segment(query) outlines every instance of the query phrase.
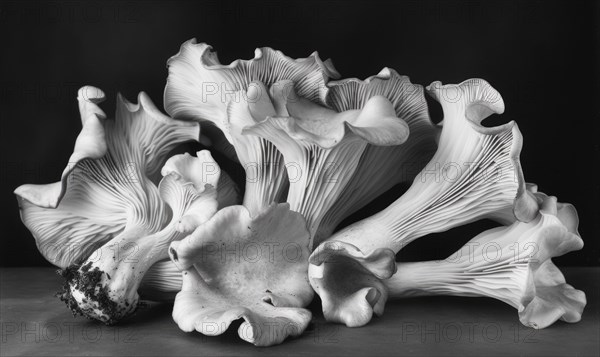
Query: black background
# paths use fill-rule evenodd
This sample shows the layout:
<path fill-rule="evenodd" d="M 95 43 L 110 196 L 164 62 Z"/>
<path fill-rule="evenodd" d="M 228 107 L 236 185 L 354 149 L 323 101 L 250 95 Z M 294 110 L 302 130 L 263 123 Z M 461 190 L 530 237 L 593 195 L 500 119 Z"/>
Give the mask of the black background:
<path fill-rule="evenodd" d="M 167 74 L 166 60 L 177 52 L 182 42 L 194 37 L 213 46 L 224 64 L 238 58 L 252 58 L 254 47 L 268 46 L 279 49 L 290 57 L 304 57 L 317 50 L 323 58 L 332 58 L 341 76 L 365 78 L 388 66 L 410 76 L 413 82 L 426 85 L 435 80 L 453 84 L 472 77 L 486 78 L 502 95 L 506 104 L 505 114 L 492 118 L 491 125 L 516 119 L 525 139 L 521 159 L 527 182 L 536 182 L 542 191 L 577 205 L 580 217 L 580 231 L 586 245 L 583 250 L 557 259 L 558 265 L 599 265 L 599 177 L 597 167 L 600 163 L 599 132 L 599 2 L 430 1 L 382 2 L 369 0 L 354 2 L 335 1 L 201 2 L 2 2 L 0 9 L 0 115 L 2 228 L 0 232 L 0 264 L 4 266 L 49 265 L 37 251 L 33 238 L 20 221 L 13 189 L 24 183 L 50 183 L 58 180 L 80 129 L 75 91 L 88 83 L 103 89 L 110 98 L 102 106 L 108 114 L 113 112 L 117 90 L 134 102 L 138 91 L 146 91 L 157 105 L 162 109 L 162 94 Z M 444 258 L 472 236 L 494 224 L 483 221 L 420 239 L 402 251 L 401 258 L 406 260 Z M 361 213 L 365 216 L 384 206 L 394 196 L 388 195 Z M 441 110 L 429 100 L 431 114 L 435 121 L 441 120 Z"/>

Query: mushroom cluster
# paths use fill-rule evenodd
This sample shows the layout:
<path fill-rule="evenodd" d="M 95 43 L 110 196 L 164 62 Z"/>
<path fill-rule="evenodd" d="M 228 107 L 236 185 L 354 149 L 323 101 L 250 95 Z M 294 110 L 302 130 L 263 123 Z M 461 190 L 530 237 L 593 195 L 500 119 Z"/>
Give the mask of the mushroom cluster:
<path fill-rule="evenodd" d="M 58 295 L 74 313 L 112 325 L 132 314 L 142 299 L 173 301 L 173 318 L 181 330 L 219 336 L 236 320 L 243 320 L 237 331 L 242 339 L 259 346 L 269 346 L 301 334 L 313 318 L 307 306 L 318 293 L 326 320 L 353 327 L 366 325 L 374 314 L 382 316 L 387 299 L 430 295 L 483 296 L 498 299 L 516 308 L 523 325 L 543 329 L 558 320 L 578 322 L 586 303 L 585 294 L 569 285 L 551 258 L 582 248 L 576 208 L 538 191 L 536 185 L 525 182 L 519 159 L 523 138 L 515 121 L 491 128 L 481 124 L 488 116 L 504 112 L 503 98 L 488 82 L 477 78 L 446 86 L 436 81 L 424 89 L 388 67 L 368 79 L 341 79 L 330 60 L 321 60 L 317 53 L 296 60 L 269 48 L 257 49 L 254 58 L 223 65 L 209 45 L 190 40 L 167 62 L 169 74 L 164 94 L 165 116 L 143 92 L 135 105 L 118 95 L 115 118 L 110 120 L 99 106 L 106 96 L 100 89 L 86 85 L 77 92 L 82 128 L 59 182 L 42 185 L 26 184 L 15 189 L 23 222 L 31 232 L 42 255 L 61 270 L 65 283 Z M 396 262 L 396 253 L 415 239 L 481 219 L 495 220 L 499 226 L 480 233 L 444 261 Z M 172 155 L 181 142 L 195 141 L 243 167 L 246 187 L 239 188 L 207 151 Z M 411 187 L 382 211 L 339 229 L 340 223 L 400 183 Z M 442 105 L 444 120 L 437 125 L 430 121 L 425 92 Z"/>

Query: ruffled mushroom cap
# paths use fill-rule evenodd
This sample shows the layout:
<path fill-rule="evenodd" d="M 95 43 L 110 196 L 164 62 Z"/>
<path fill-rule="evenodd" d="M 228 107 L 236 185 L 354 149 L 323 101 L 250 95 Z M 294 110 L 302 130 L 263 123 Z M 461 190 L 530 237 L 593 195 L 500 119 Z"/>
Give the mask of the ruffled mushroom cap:
<path fill-rule="evenodd" d="M 323 306 L 323 311 L 328 321 L 344 324 L 349 327 L 357 327 L 365 325 L 372 318 L 372 314 L 382 315 L 389 291 L 382 280 L 389 278 L 396 272 L 395 254 L 392 250 L 384 248 L 376 250 L 367 256 L 355 247 L 347 243 L 332 241 L 327 241 L 320 245 L 310 257 L 309 274 L 310 282 L 314 290 L 321 298 Z"/>
<path fill-rule="evenodd" d="M 230 206 L 219 211 L 207 222 L 183 240 L 171 243 L 169 250 L 170 258 L 183 273 L 183 285 L 175 300 L 173 318 L 183 331 L 190 332 L 195 330 L 206 335 L 218 335 L 223 333 L 234 320 L 245 319 L 237 331 L 241 338 L 258 346 L 266 346 L 281 343 L 286 337 L 298 335 L 304 331 L 311 319 L 310 311 L 302 308 L 312 300 L 313 295 L 307 277 L 308 242 L 309 238 L 304 218 L 298 213 L 291 211 L 287 203 L 272 205 L 254 218 L 244 206 Z"/>
<path fill-rule="evenodd" d="M 251 82 L 261 82 L 267 88 L 282 80 L 290 80 L 301 97 L 318 102 L 324 95 L 328 78 L 339 78 L 338 74 L 330 60 L 322 61 L 316 52 L 305 58 L 293 59 L 280 52 L 267 47 L 255 49 L 255 58 L 248 60 L 237 60 L 228 65 L 221 64 L 215 51 L 207 43 L 198 43 L 193 39 L 182 44 L 179 52 L 168 60 L 169 75 L 164 94 L 165 109 L 173 118 L 211 122 L 221 130 L 229 142 L 233 144 L 227 113 L 227 105 L 232 101 L 249 101 L 244 96 L 251 86 Z"/>

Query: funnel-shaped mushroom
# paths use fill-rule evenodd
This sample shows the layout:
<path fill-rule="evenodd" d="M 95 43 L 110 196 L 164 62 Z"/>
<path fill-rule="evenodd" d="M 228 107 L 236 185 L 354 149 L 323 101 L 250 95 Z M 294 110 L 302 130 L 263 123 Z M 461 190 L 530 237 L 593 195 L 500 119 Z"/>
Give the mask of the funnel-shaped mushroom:
<path fill-rule="evenodd" d="M 15 190 L 21 210 L 22 220 L 34 236 L 40 252 L 52 263 L 64 269 L 62 273 L 68 282 L 60 296 L 73 311 L 109 323 L 114 323 L 134 310 L 137 305 L 137 288 L 145 273 L 154 262 L 168 258 L 167 249 L 169 243 L 210 217 L 217 209 L 217 199 L 221 200 L 221 205 L 235 203 L 237 193 L 232 181 L 221 173 L 208 152 L 200 152 L 198 158 L 180 154 L 168 160 L 162 169 L 163 179 L 157 188 L 150 178 L 164 163 L 166 156 L 178 143 L 198 139 L 199 124 L 174 120 L 160 113 L 144 93 L 139 95 L 139 105 L 131 104 L 119 96 L 115 120 L 107 120 L 97 104 L 105 98 L 103 92 L 93 87 L 81 88 L 78 96 L 83 127 L 77 139 L 74 150 L 60 182 L 47 185 L 23 185 Z M 220 193 L 216 192 L 218 182 L 225 183 Z"/>
<path fill-rule="evenodd" d="M 536 328 L 545 328 L 559 319 L 568 322 L 578 322 L 586 303 L 585 294 L 566 283 L 564 276 L 550 259 L 583 248 L 583 242 L 577 232 L 577 215 L 575 210 L 556 202 L 556 197 L 545 197 L 538 216 L 533 221 L 526 223 L 518 221 L 509 226 L 490 229 L 478 235 L 472 239 L 453 255 L 442 261 L 399 263 L 396 274 L 384 282 L 389 290 L 390 298 L 431 295 L 478 296 L 495 298 L 515 307 L 518 311 L 520 320 L 524 325 Z"/>
<path fill-rule="evenodd" d="M 342 292 L 329 290 L 325 275 L 336 272 L 336 267 L 329 268 L 328 261 L 337 262 L 337 253 L 358 250 L 369 261 L 373 255 L 381 257 L 380 249 L 388 249 L 395 253 L 408 243 L 427 234 L 442 231 L 483 218 L 495 218 L 498 212 L 510 209 L 518 220 L 531 221 L 537 215 L 537 202 L 532 193 L 527 191 L 519 161 L 522 138 L 517 126 L 514 122 L 491 128 L 481 126 L 481 121 L 491 114 L 504 112 L 502 97 L 486 81 L 473 79 L 457 85 L 442 86 L 438 81 L 428 87 L 430 94 L 441 103 L 444 113 L 443 127 L 436 154 L 416 178 L 407 192 L 383 211 L 343 229 L 322 244 L 311 257 L 311 283 L 322 299 L 335 296 L 335 302 L 324 302 L 324 306 L 336 306 L 325 311 L 326 317 L 331 320 L 357 326 L 367 323 L 371 316 L 366 313 L 342 313 L 337 309 L 365 307 L 364 303 L 355 292 L 374 289 L 373 283 L 356 283 L 352 289 Z M 380 306 L 381 313 L 388 294 L 384 288 L 375 295 L 379 298 L 369 304 Z M 380 272 L 371 279 L 387 278 L 393 274 L 393 269 L 384 273 Z M 348 319 L 343 316 L 365 316 L 362 320 Z M 345 276 L 353 276 L 348 270 Z M 330 249 L 335 241 L 335 249 Z"/>
<path fill-rule="evenodd" d="M 105 100 L 105 94 L 99 89 L 88 86 L 79 89 L 78 99 L 83 128 L 76 141 L 73 152 L 59 182 L 43 185 L 24 184 L 15 190 L 21 211 L 21 218 L 33 235 L 39 250 L 48 261 L 62 268 L 84 260 L 102 245 L 121 233 L 129 221 L 144 221 L 150 230 L 157 231 L 168 221 L 169 215 L 156 186 L 149 178 L 158 172 L 166 159 L 166 155 L 179 143 L 198 139 L 199 127 L 197 123 L 176 121 L 160 113 L 144 92 L 140 93 L 137 106 L 118 96 L 116 119 L 109 120 L 97 104 Z"/>
<path fill-rule="evenodd" d="M 383 96 L 374 96 L 367 100 L 361 109 L 338 112 L 303 98 L 296 93 L 291 83 L 281 82 L 275 87 L 274 104 L 277 112 L 285 114 L 270 117 L 259 123 L 245 128 L 243 133 L 249 135 L 257 135 L 271 142 L 283 154 L 290 183 L 287 201 L 293 210 L 301 213 L 306 218 L 311 238 L 310 248 L 313 248 L 313 239 L 321 220 L 346 187 L 357 167 L 361 156 L 368 144 L 387 146 L 402 144 L 407 138 L 409 133 L 408 125 L 401 119 L 397 117 L 392 103 Z"/>
<path fill-rule="evenodd" d="M 408 77 L 400 75 L 392 69 L 384 68 L 380 73 L 365 80 L 349 79 L 329 82 L 326 103 L 337 111 L 361 109 L 369 99 L 375 96 L 383 96 L 392 103 L 396 116 L 406 121 L 410 130 L 410 135 L 402 145 L 386 146 L 367 145 L 353 176 L 339 197 L 325 215 L 315 236 L 315 245 L 330 237 L 334 230 L 344 219 L 399 183 L 410 183 L 435 153 L 440 129 L 430 121 L 422 86 L 411 83 Z"/>
<path fill-rule="evenodd" d="M 252 214 L 257 214 L 274 202 L 281 202 L 287 188 L 286 173 L 281 155 L 270 142 L 258 137 L 242 137 L 241 132 L 243 127 L 254 124 L 276 114 L 270 98 L 269 91 L 274 84 L 283 80 L 288 80 L 300 95 L 315 101 L 323 97 L 326 89 L 325 84 L 330 77 L 336 78 L 340 75 L 335 70 L 329 60 L 322 62 L 316 52 L 307 58 L 291 59 L 279 51 L 268 48 L 256 49 L 255 58 L 250 60 L 237 60 L 228 65 L 221 64 L 216 54 L 209 45 L 191 40 L 182 45 L 180 51 L 168 61 L 169 75 L 164 95 L 165 108 L 174 118 L 194 120 L 213 125 L 221 131 L 210 129 L 210 125 L 203 127 L 203 132 L 214 132 L 212 140 L 216 148 L 235 160 L 239 160 L 246 171 L 246 190 L 244 204 Z"/>

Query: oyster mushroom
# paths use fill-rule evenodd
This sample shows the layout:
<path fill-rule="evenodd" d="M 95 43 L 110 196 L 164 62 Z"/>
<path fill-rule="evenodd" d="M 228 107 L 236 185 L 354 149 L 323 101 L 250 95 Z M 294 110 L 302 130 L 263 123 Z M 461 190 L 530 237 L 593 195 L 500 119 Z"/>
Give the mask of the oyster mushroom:
<path fill-rule="evenodd" d="M 60 295 L 75 312 L 112 324 L 135 309 L 137 298 L 137 284 L 154 261 L 169 259 L 166 250 L 170 239 L 177 239 L 177 229 L 191 229 L 200 222 L 195 216 L 203 213 L 204 220 L 217 209 L 216 198 L 223 204 L 237 203 L 237 193 L 231 180 L 215 171 L 211 171 L 211 176 L 199 177 L 184 168 L 197 160 L 219 168 L 207 152 L 193 159 L 187 155 L 176 156 L 167 162 L 162 173 L 166 176 L 158 188 L 150 178 L 159 173 L 169 152 L 179 143 L 198 139 L 199 127 L 197 123 L 174 120 L 160 113 L 144 92 L 138 96 L 139 105 L 130 103 L 118 96 L 116 119 L 108 119 L 98 105 L 106 97 L 101 90 L 89 86 L 79 89 L 78 98 L 83 128 L 76 141 L 74 150 L 59 182 L 46 185 L 23 185 L 15 190 L 21 211 L 21 218 L 33 235 L 39 250 L 48 261 L 61 268 L 68 283 Z M 215 191 L 218 182 L 223 185 L 219 194 Z M 128 264 L 132 274 L 125 273 L 123 267 Z M 167 226 L 174 231 L 159 233 Z M 148 255 L 147 259 L 139 257 L 142 252 Z M 194 217 L 186 216 L 189 210 L 194 213 Z M 160 244 L 166 244 L 160 253 Z M 92 283 L 101 285 L 97 290 Z M 142 244 L 137 241 L 147 237 Z M 213 188 L 206 190 L 205 184 Z"/>
<path fill-rule="evenodd" d="M 457 85 L 441 85 L 438 81 L 428 87 L 429 93 L 441 103 L 444 113 L 443 126 L 437 151 L 431 160 L 414 180 L 407 192 L 381 212 L 351 225 L 336 233 L 312 253 L 309 272 L 311 284 L 323 301 L 324 313 L 328 320 L 344 323 L 349 326 L 362 326 L 370 320 L 374 307 L 377 314 L 382 314 L 388 291 L 383 288 L 380 280 L 391 277 L 395 270 L 394 264 L 381 262 L 377 265 L 389 267 L 387 271 L 375 271 L 369 275 L 369 266 L 360 262 L 378 259 L 389 259 L 409 242 L 430 233 L 439 232 L 483 218 L 498 218 L 498 212 L 511 211 L 515 219 L 527 222 L 535 218 L 538 206 L 537 201 L 531 192 L 527 191 L 519 161 L 522 137 L 515 122 L 489 128 L 481 125 L 481 121 L 493 113 L 503 113 L 504 107 L 501 95 L 484 80 L 472 79 Z M 340 260 L 348 262 L 348 286 L 343 290 L 330 289 L 327 274 L 336 274 Z M 357 260 L 356 255 L 362 255 L 363 259 Z M 356 261 L 350 265 L 348 259 Z"/>
<path fill-rule="evenodd" d="M 261 214 L 254 216 L 243 206 L 230 206 L 219 211 L 207 222 L 183 240 L 171 243 L 169 253 L 172 261 L 182 272 L 183 285 L 175 300 L 173 318 L 183 331 L 190 332 L 195 330 L 206 335 L 219 335 L 226 331 L 234 320 L 244 319 L 238 330 L 239 337 L 258 346 L 267 346 L 280 343 L 288 336 L 297 336 L 305 330 L 311 319 L 311 313 L 303 308 L 312 300 L 313 294 L 307 278 L 307 267 L 309 237 L 305 221 L 301 214 L 291 211 L 287 203 L 269 205 Z"/>
<path fill-rule="evenodd" d="M 397 267 L 397 273 L 384 282 L 392 299 L 404 297 L 435 295 L 490 297 L 505 302 L 518 310 L 519 318 L 524 325 L 538 329 L 547 327 L 559 319 L 568 322 L 578 322 L 586 303 L 586 294 L 567 284 L 563 275 L 550 259 L 583 248 L 583 242 L 576 230 L 578 220 L 576 211 L 556 201 L 555 197 L 545 196 L 539 214 L 533 221 L 527 223 L 517 221 L 509 226 L 494 228 L 480 233 L 454 254 L 444 260 L 427 262 L 399 263 Z"/>

